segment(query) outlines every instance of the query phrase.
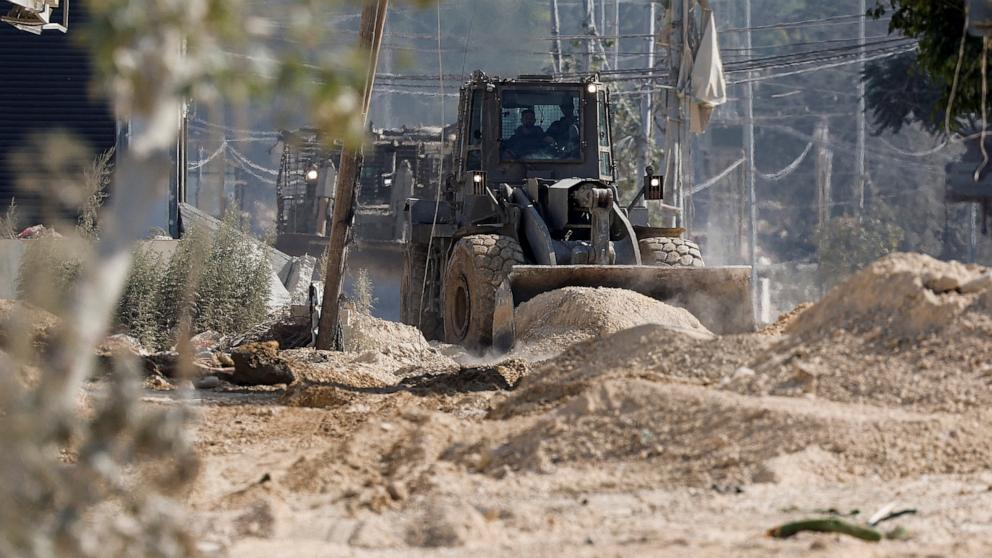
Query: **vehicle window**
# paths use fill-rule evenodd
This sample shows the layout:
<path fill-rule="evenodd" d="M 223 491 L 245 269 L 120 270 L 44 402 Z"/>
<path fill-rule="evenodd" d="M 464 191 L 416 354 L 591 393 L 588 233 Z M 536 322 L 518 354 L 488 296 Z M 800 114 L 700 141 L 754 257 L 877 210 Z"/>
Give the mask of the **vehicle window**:
<path fill-rule="evenodd" d="M 580 91 L 576 89 L 558 90 L 547 90 L 520 89 L 503 91 L 501 99 L 501 161 L 572 161 L 581 160 L 582 121 L 581 116 Z"/>
<path fill-rule="evenodd" d="M 598 106 L 598 127 L 599 145 L 602 147 L 609 147 L 608 110 L 604 91 L 599 91 L 597 94 Z"/>
<path fill-rule="evenodd" d="M 471 106 L 471 120 L 468 145 L 478 145 L 482 143 L 482 133 L 481 129 L 482 115 L 482 105 L 479 92 L 475 92 L 472 97 Z"/>

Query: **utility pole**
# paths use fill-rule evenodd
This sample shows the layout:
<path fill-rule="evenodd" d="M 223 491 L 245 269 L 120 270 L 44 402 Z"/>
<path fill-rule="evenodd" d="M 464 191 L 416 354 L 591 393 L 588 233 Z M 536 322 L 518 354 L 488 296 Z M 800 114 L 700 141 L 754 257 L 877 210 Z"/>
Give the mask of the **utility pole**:
<path fill-rule="evenodd" d="M 607 0 L 600 0 L 599 7 L 599 20 L 598 29 L 601 35 L 605 35 L 607 27 L 606 20 L 606 8 Z"/>
<path fill-rule="evenodd" d="M 670 207 L 662 209 L 662 226 L 669 228 L 681 227 L 682 214 L 668 208 L 677 207 L 679 182 L 681 174 L 681 121 L 682 123 L 680 93 L 678 89 L 683 45 L 683 35 L 681 31 L 683 23 L 683 0 L 673 0 L 669 2 L 667 22 L 671 22 L 672 28 L 664 30 L 668 40 L 668 56 L 669 76 L 665 96 L 667 109 L 665 131 L 665 186 L 664 191 L 665 195 L 664 204 Z"/>
<path fill-rule="evenodd" d="M 827 117 L 823 117 L 818 123 L 814 132 L 814 140 L 816 147 L 815 172 L 817 188 L 817 222 L 819 227 L 825 227 L 830 219 L 831 213 L 830 209 L 831 197 L 831 182 L 833 154 L 829 147 L 829 130 Z"/>
<path fill-rule="evenodd" d="M 359 147 L 345 146 L 342 151 L 335 186 L 335 195 L 330 237 L 328 243 L 328 253 L 321 312 L 316 343 L 316 349 L 332 350 L 339 312 L 339 301 L 346 258 L 346 243 L 353 214 L 354 197 L 358 166 Z M 361 17 L 358 46 L 360 50 L 370 52 L 361 110 L 361 123 L 364 131 L 369 111 L 388 4 L 388 0 L 366 0 Z"/>
<path fill-rule="evenodd" d="M 651 155 L 653 124 L 653 78 L 646 82 L 641 95 L 640 117 L 641 125 L 639 141 L 640 153 L 639 169 L 642 176 L 646 175 L 646 168 L 652 165 Z M 655 35 L 656 5 L 655 1 L 650 1 L 647 6 L 648 35 L 647 40 L 647 67 L 652 78 L 655 64 L 655 46 L 656 40 Z"/>
<path fill-rule="evenodd" d="M 614 32 L 615 38 L 614 45 L 614 60 L 613 69 L 619 69 L 619 59 L 621 35 L 620 12 L 620 0 L 614 0 Z"/>
<path fill-rule="evenodd" d="M 590 35 L 588 39 L 584 41 L 585 45 L 585 59 L 584 72 L 591 72 L 593 68 L 593 50 L 594 48 L 593 41 L 595 37 L 595 4 L 594 0 L 583 0 L 583 13 L 584 11 L 583 21 L 584 33 Z"/>
<path fill-rule="evenodd" d="M 752 80 L 753 73 L 749 71 L 745 76 L 744 93 L 745 124 L 744 129 L 744 141 L 747 160 L 744 167 L 749 217 L 749 257 L 751 268 L 752 300 L 758 301 L 757 292 L 758 285 L 756 247 L 757 243 L 757 214 L 755 184 L 755 152 L 753 84 Z M 744 33 L 745 51 L 750 57 L 752 54 L 752 21 L 751 0 L 744 0 Z"/>
<path fill-rule="evenodd" d="M 865 208 L 865 193 L 866 163 L 865 158 L 866 136 L 866 109 L 864 73 L 865 69 L 866 15 L 866 0 L 859 0 L 859 49 L 859 71 L 857 92 L 858 96 L 856 153 L 855 170 L 855 192 L 856 212 L 860 220 Z"/>
<path fill-rule="evenodd" d="M 561 43 L 559 38 L 560 30 L 560 22 L 558 4 L 558 0 L 550 0 L 551 20 L 552 50 L 553 64 L 555 73 L 559 73 L 563 72 L 562 61 Z"/>

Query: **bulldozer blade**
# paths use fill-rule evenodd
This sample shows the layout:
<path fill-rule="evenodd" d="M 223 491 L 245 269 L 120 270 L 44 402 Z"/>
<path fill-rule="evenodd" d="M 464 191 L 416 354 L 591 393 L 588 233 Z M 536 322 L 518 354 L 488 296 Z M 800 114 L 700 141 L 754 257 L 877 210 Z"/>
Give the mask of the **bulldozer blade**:
<path fill-rule="evenodd" d="M 607 287 L 627 289 L 688 310 L 707 328 L 717 334 L 743 333 L 756 331 L 751 284 L 751 268 L 747 266 L 706 267 L 590 266 L 582 265 L 552 266 L 523 265 L 514 267 L 508 278 L 514 304 L 518 305 L 544 292 L 569 286 L 588 287 Z"/>
<path fill-rule="evenodd" d="M 514 305 L 512 292 L 508 281 L 504 280 L 495 293 L 495 305 L 493 319 L 492 347 L 498 354 L 507 352 L 512 348 L 515 338 L 515 328 L 513 316 Z"/>

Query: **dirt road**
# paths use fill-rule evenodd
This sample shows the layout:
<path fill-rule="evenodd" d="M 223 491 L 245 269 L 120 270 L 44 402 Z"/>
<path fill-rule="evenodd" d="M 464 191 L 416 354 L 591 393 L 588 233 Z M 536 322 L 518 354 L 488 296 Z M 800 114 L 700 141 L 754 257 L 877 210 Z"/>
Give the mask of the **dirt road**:
<path fill-rule="evenodd" d="M 243 557 L 321 556 L 992 556 L 992 389 L 992 280 L 985 269 L 940 263 L 919 255 L 897 255 L 876 264 L 812 306 L 763 333 L 716 338 L 680 314 L 644 311 L 634 322 L 604 318 L 611 305 L 590 304 L 590 316 L 561 317 L 505 361 L 472 359 L 450 347 L 428 346 L 391 325 L 390 336 L 406 339 L 391 345 L 373 333 L 384 328 L 357 326 L 369 336 L 348 353 L 289 352 L 300 378 L 292 387 L 249 392 L 231 386 L 196 392 L 196 445 L 202 460 L 201 474 L 183 497 L 193 510 L 193 527 L 205 553 Z M 900 536 L 873 544 L 842 535 L 804 533 L 787 540 L 770 539 L 765 532 L 786 521 L 834 515 L 859 524 L 888 503 L 917 511 L 878 525 L 883 533 L 902 527 Z M 148 391 L 149 405 L 176 405 L 176 392 Z M 600 300 L 625 293 L 576 291 L 565 296 Z"/>

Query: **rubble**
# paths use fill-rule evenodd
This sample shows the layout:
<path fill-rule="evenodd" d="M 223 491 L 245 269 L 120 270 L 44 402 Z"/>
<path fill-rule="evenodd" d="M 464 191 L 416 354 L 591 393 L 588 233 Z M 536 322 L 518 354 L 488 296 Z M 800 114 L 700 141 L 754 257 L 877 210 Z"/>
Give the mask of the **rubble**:
<path fill-rule="evenodd" d="M 238 385 L 263 385 L 290 384 L 296 379 L 288 363 L 279 354 L 279 344 L 274 341 L 251 343 L 238 347 L 231 352 L 231 357 L 234 363 L 234 373 L 231 378 L 231 382 Z"/>

